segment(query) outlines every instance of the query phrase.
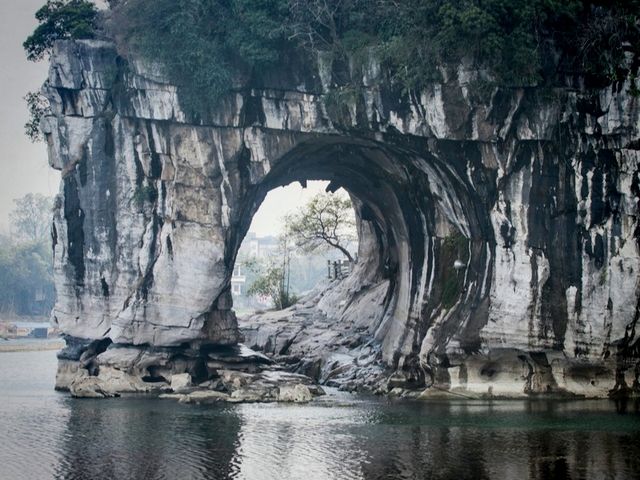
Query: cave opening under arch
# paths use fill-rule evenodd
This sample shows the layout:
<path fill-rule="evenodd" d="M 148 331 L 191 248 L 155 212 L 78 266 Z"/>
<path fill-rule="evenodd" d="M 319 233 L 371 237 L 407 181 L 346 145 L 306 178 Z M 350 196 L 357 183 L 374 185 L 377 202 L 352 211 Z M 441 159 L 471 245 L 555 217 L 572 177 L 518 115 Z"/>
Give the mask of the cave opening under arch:
<path fill-rule="evenodd" d="M 379 142 L 336 136 L 321 136 L 299 143 L 279 158 L 270 161 L 265 175 L 249 182 L 226 242 L 225 258 L 231 273 L 241 244 L 258 209 L 270 190 L 295 182 L 328 181 L 327 191 L 346 190 L 353 200 L 359 236 L 358 262 L 346 288 L 341 290 L 338 305 L 321 304 L 325 314 L 340 318 L 352 318 L 368 296 L 379 300 L 365 322 L 365 335 L 381 345 L 381 356 L 386 365 L 410 371 L 410 376 L 424 377 L 425 367 L 445 351 L 440 349 L 456 335 L 462 349 L 473 351 L 480 344 L 479 331 L 485 323 L 479 307 L 487 296 L 490 288 L 490 266 L 493 244 L 490 221 L 481 212 L 480 200 L 455 168 L 430 155 L 426 157 L 410 149 L 402 149 Z M 239 164 L 239 170 L 250 179 L 254 175 L 251 163 Z"/>
<path fill-rule="evenodd" d="M 319 289 L 325 288 L 328 281 L 348 275 L 358 259 L 358 240 L 353 202 L 348 192 L 341 188 L 332 193 L 327 191 L 328 181 L 311 180 L 306 182 L 296 182 L 270 190 L 253 217 L 248 233 L 243 239 L 235 261 L 231 283 L 231 290 L 234 309 L 239 317 L 265 309 L 284 308 Z"/>

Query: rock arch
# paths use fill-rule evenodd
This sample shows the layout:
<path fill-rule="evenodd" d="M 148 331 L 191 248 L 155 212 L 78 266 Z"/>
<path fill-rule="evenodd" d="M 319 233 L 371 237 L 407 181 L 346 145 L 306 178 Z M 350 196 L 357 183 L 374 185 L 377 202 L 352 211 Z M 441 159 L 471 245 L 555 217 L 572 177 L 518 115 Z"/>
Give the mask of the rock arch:
<path fill-rule="evenodd" d="M 194 350 L 206 344 L 234 344 L 239 337 L 228 285 L 235 256 L 255 210 L 270 188 L 297 180 L 324 179 L 345 188 L 356 198 L 363 244 L 369 247 L 347 293 L 346 308 L 333 314 L 352 316 L 360 304 L 352 299 L 369 291 L 386 300 L 369 324 L 388 368 L 423 376 L 445 387 L 510 394 L 562 389 L 596 396 L 637 381 L 635 331 L 638 315 L 638 202 L 637 107 L 622 90 L 561 89 L 552 99 L 534 89 L 498 89 L 485 104 L 474 103 L 469 94 L 469 73 L 462 70 L 446 81 L 409 96 L 395 90 L 374 62 L 365 69 L 358 97 L 336 107 L 327 101 L 332 67 L 319 63 L 292 71 L 268 72 L 258 81 L 229 94 L 207 118 L 195 118 L 181 111 L 176 89 L 155 67 L 119 57 L 113 44 L 105 41 L 61 41 L 55 45 L 45 92 L 52 105 L 52 114 L 43 120 L 52 167 L 62 170 L 62 186 L 54 216 L 55 272 L 58 298 L 53 317 L 74 344 L 83 345 L 107 338 L 113 342 L 106 353 L 125 348 L 138 353 L 155 348 Z M 465 264 L 459 272 L 453 269 L 455 259 Z M 608 107 L 584 109 L 589 102 Z"/>
<path fill-rule="evenodd" d="M 267 191 L 294 181 L 328 180 L 330 189 L 345 188 L 356 200 L 361 235 L 368 236 L 359 255 L 363 264 L 357 268 L 369 273 L 357 277 L 364 287 L 383 279 L 388 280 L 387 300 L 372 328 L 378 340 L 382 342 L 385 361 L 396 365 L 401 358 L 418 354 L 421 344 L 420 319 L 465 310 L 475 312 L 490 288 L 492 253 L 494 242 L 488 216 L 476 207 L 482 199 L 454 170 L 432 155 L 426 156 L 382 142 L 337 135 L 304 136 L 282 155 L 269 161 L 268 171 L 253 184 L 240 204 L 250 206 L 240 208 L 237 238 L 242 238 L 255 210 Z M 459 237 L 465 245 L 466 263 L 463 279 L 452 268 L 458 252 L 444 252 L 446 237 Z M 465 298 L 446 299 L 454 304 L 443 306 L 442 286 L 451 274 L 456 275 L 455 289 L 466 293 Z M 469 335 L 462 341 L 471 344 L 480 342 L 477 336 Z M 459 331 L 457 325 L 441 335 L 451 336 Z M 236 242 L 228 246 L 232 251 L 240 245 Z"/>

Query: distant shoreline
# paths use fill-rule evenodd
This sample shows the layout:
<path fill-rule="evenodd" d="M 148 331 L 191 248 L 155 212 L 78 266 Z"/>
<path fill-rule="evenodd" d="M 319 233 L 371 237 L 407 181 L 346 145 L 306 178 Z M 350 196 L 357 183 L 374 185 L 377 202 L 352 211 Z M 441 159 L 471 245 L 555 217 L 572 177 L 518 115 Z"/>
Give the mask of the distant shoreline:
<path fill-rule="evenodd" d="M 39 351 L 58 350 L 64 347 L 64 341 L 60 339 L 61 340 L 47 341 L 44 340 L 18 344 L 14 343 L 10 343 L 0 340 L 0 353 L 9 352 L 18 352 Z"/>

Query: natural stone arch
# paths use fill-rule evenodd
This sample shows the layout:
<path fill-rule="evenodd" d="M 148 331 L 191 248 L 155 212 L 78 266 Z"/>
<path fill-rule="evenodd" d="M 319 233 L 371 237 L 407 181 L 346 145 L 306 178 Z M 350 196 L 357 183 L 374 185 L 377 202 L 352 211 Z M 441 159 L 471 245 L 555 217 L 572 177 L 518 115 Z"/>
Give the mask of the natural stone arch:
<path fill-rule="evenodd" d="M 385 278 L 389 280 L 388 300 L 373 329 L 376 337 L 383 345 L 383 357 L 391 365 L 404 364 L 405 357 L 417 357 L 422 348 L 423 362 L 426 367 L 428 355 L 438 346 L 446 343 L 424 343 L 424 317 L 443 317 L 442 324 L 433 326 L 443 338 L 462 333 L 461 342 L 471 349 L 480 341 L 477 335 L 486 318 L 469 319 L 470 313 L 475 312 L 489 291 L 491 279 L 491 253 L 494 245 L 488 216 L 477 207 L 481 199 L 468 183 L 461 179 L 452 167 L 423 150 L 423 154 L 381 142 L 334 135 L 302 135 L 288 151 L 269 161 L 267 172 L 249 188 L 241 203 L 236 229 L 231 235 L 229 249 L 233 258 L 257 208 L 268 191 L 295 181 L 328 180 L 332 190 L 342 187 L 355 198 L 361 234 L 370 236 L 363 244 L 359 269 L 368 271 L 368 275 L 358 278 L 364 286 L 376 279 Z M 442 285 L 452 273 L 454 258 L 442 254 L 444 239 L 449 235 L 460 235 L 468 245 L 465 273 L 454 305 L 442 306 Z M 455 313 L 469 325 L 463 326 L 456 317 L 453 325 L 448 323 Z M 261 131 L 259 135 L 266 144 L 269 133 Z"/>
<path fill-rule="evenodd" d="M 339 178 L 360 178 L 357 157 L 377 167 L 390 195 L 373 196 L 372 189 L 350 187 L 361 200 L 362 229 L 379 235 L 369 236 L 399 268 L 393 292 L 393 322 L 381 322 L 380 335 L 388 368 L 427 370 L 443 386 L 486 392 L 488 384 L 505 394 L 561 389 L 601 396 L 637 382 L 638 271 L 640 267 L 638 248 L 638 107 L 626 93 L 630 86 L 599 89 L 559 87 L 553 98 L 534 88 L 501 88 L 480 104 L 469 93 L 475 73 L 462 67 L 445 80 L 408 95 L 398 91 L 373 58 L 352 81 L 363 86 L 354 99 L 329 109 L 333 65 L 306 61 L 269 72 L 227 94 L 206 118 L 196 118 L 182 111 L 177 90 L 156 67 L 119 57 L 112 42 L 103 41 L 61 41 L 55 45 L 45 93 L 51 102 L 51 114 L 42 121 L 52 166 L 62 171 L 63 183 L 54 214 L 54 260 L 58 299 L 53 314 L 62 331 L 82 347 L 68 357 L 77 362 L 90 343 L 114 341 L 108 349 L 131 348 L 139 353 L 160 347 L 194 352 L 204 343 L 236 343 L 238 337 L 227 284 L 235 252 L 255 206 L 269 187 L 306 171 L 305 176 L 330 176 L 330 172 L 304 165 L 325 150 L 350 149 Z M 451 269 L 449 231 L 459 231 L 470 261 L 460 279 Z M 452 286 L 446 308 L 438 309 L 444 294 L 437 289 L 452 277 L 461 282 Z M 585 381 L 584 369 L 594 374 L 594 381 Z M 494 365 L 507 368 L 493 375 Z M 569 77 L 567 85 L 583 85 Z"/>

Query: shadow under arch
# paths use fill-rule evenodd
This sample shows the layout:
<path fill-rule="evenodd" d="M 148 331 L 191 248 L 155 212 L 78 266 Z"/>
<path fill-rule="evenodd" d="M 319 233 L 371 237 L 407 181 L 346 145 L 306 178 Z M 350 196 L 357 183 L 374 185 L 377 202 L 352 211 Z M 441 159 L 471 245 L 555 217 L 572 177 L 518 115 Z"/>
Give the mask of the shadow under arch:
<path fill-rule="evenodd" d="M 487 320 L 481 307 L 489 292 L 495 243 L 487 208 L 470 180 L 449 163 L 423 149 L 422 153 L 386 143 L 337 135 L 307 135 L 279 157 L 270 160 L 266 174 L 257 175 L 249 161 L 239 162 L 241 173 L 252 179 L 243 195 L 226 244 L 225 258 L 230 272 L 242 241 L 258 208 L 270 190 L 298 181 L 324 180 L 330 182 L 326 190 L 346 189 L 354 201 L 359 235 L 359 263 L 354 272 L 360 284 L 360 291 L 381 279 L 389 280 L 383 310 L 375 319 L 371 330 L 382 346 L 383 360 L 391 367 L 416 371 L 420 377 L 453 336 L 460 335 L 462 348 L 474 349 L 480 344 L 479 331 Z M 464 274 L 453 269 L 455 260 L 464 261 Z"/>

